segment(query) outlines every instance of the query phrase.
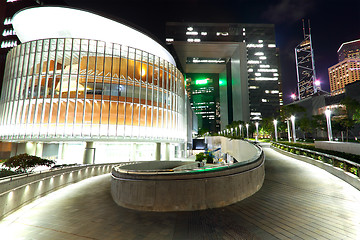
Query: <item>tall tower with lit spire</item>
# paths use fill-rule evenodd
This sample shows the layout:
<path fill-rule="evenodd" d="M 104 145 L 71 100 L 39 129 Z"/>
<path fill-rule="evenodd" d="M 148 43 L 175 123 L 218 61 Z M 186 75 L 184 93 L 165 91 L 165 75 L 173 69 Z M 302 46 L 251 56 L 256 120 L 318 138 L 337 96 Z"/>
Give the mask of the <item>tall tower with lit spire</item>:
<path fill-rule="evenodd" d="M 304 40 L 300 42 L 300 44 L 295 47 L 295 54 L 297 74 L 298 92 L 298 99 L 300 100 L 308 97 L 312 95 L 321 89 L 320 82 L 316 79 L 316 75 L 314 57 L 314 51 L 313 53 L 311 34 L 310 19 L 308 22 L 308 32 L 306 32 L 304 20 L 303 21 L 303 28 Z"/>

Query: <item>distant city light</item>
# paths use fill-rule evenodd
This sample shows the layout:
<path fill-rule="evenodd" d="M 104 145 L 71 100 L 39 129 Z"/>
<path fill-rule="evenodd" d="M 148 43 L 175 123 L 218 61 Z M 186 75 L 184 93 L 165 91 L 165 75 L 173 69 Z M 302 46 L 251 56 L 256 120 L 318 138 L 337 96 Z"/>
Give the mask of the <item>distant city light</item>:
<path fill-rule="evenodd" d="M 196 85 L 200 85 L 207 84 L 208 83 L 208 79 L 203 79 L 199 80 L 196 80 L 195 83 Z"/>
<path fill-rule="evenodd" d="M 296 99 L 296 95 L 297 94 L 293 93 L 292 92 L 291 97 L 294 101 Z"/>
<path fill-rule="evenodd" d="M 316 79 L 318 80 L 315 80 L 315 86 L 320 86 L 321 84 L 320 80 Z"/>

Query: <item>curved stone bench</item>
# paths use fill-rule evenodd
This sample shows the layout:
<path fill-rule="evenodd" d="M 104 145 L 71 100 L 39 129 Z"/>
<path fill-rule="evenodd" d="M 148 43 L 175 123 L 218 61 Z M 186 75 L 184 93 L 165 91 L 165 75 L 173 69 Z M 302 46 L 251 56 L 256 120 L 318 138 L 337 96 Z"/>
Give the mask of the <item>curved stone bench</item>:
<path fill-rule="evenodd" d="M 178 171 L 176 166 L 186 166 L 186 164 L 194 164 L 194 162 L 165 161 L 149 162 L 145 163 L 141 162 L 124 163 L 112 169 L 111 193 L 114 200 L 120 206 L 132 209 L 150 211 L 190 211 L 221 207 L 226 206 L 244 199 L 250 196 L 259 190 L 263 183 L 265 175 L 264 162 L 264 156 L 262 150 L 254 146 L 251 147 L 257 148 L 257 154 L 251 159 L 230 165 L 212 165 L 201 168 L 194 168 L 190 170 L 183 170 L 182 168 Z M 148 166 L 147 170 L 143 169 L 144 165 Z M 175 167 L 172 169 L 169 168 L 170 165 Z M 139 168 L 135 167 L 139 164 Z"/>

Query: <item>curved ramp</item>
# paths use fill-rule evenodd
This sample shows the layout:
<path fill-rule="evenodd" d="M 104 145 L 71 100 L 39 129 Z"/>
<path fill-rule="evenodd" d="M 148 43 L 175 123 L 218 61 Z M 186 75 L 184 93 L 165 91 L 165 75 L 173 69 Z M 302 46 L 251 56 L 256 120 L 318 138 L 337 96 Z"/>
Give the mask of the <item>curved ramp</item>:
<path fill-rule="evenodd" d="M 64 188 L 45 197 L 8 217 L 0 222 L 2 238 L 7 239 L 50 239 L 84 239 L 174 239 L 178 240 L 187 239 L 262 239 L 347 239 L 352 240 L 360 238 L 360 220 L 358 216 L 360 209 L 360 192 L 346 183 L 326 172 L 313 166 L 282 155 L 270 149 L 265 148 L 266 160 L 266 175 L 263 187 L 254 195 L 238 203 L 225 207 L 200 211 L 163 213 L 134 211 L 117 206 L 113 201 L 110 194 L 110 175 L 91 178 Z"/>

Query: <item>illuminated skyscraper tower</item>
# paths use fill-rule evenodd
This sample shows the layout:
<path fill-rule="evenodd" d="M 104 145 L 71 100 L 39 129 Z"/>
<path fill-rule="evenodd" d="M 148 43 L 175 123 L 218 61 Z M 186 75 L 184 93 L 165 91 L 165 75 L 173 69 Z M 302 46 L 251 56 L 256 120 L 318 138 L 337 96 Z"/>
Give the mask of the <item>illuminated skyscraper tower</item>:
<path fill-rule="evenodd" d="M 314 55 L 312 45 L 311 35 L 310 20 L 308 23 L 308 33 L 306 33 L 304 21 L 303 19 L 303 28 L 304 40 L 300 44 L 296 46 L 295 50 L 295 54 L 297 74 L 298 90 L 298 94 L 299 100 L 306 98 L 312 95 L 321 89 L 320 82 L 316 80 L 315 64 L 314 59 Z"/>

